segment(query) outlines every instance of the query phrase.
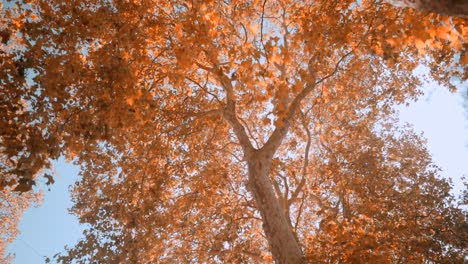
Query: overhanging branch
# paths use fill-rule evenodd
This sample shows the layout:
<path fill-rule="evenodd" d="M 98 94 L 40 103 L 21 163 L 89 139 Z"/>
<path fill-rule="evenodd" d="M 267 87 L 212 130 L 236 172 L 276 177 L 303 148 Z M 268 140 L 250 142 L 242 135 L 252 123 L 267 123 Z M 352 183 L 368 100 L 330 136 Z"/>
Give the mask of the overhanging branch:
<path fill-rule="evenodd" d="M 316 82 L 307 84 L 305 88 L 294 98 L 290 104 L 286 113 L 282 121 L 276 128 L 262 149 L 268 156 L 273 156 L 276 151 L 281 144 L 298 109 L 302 100 L 309 94 L 311 93 L 316 86 L 324 82 L 335 75 L 339 71 L 339 67 L 346 57 L 348 57 L 353 51 L 349 51 L 339 59 L 335 66 L 333 71 Z"/>

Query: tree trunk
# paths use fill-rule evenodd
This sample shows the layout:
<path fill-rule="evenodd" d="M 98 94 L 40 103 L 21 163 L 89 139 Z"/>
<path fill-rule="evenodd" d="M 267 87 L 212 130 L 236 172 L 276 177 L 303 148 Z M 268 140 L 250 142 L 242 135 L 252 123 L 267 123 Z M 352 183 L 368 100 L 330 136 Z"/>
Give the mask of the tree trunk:
<path fill-rule="evenodd" d="M 271 252 L 276 263 L 281 264 L 289 264 L 304 263 L 304 257 L 300 246 L 291 229 L 286 216 L 274 191 L 269 175 L 271 164 L 271 158 L 264 158 L 261 152 L 257 152 L 252 158 L 248 160 L 249 180 L 249 187 L 253 195 L 263 220 L 263 227 L 268 240 Z"/>
<path fill-rule="evenodd" d="M 418 10 L 431 12 L 443 15 L 462 17 L 468 17 L 468 1 L 464 0 L 386 0 L 384 1 L 394 6 L 405 7 L 409 7 Z"/>

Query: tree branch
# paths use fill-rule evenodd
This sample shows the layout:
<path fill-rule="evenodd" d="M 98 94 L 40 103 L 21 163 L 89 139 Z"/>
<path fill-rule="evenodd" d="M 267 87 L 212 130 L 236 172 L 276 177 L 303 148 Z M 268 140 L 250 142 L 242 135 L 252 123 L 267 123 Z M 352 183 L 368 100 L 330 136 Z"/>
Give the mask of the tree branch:
<path fill-rule="evenodd" d="M 288 204 L 291 204 L 298 196 L 302 190 L 303 186 L 304 186 L 306 181 L 307 169 L 309 162 L 309 154 L 311 143 L 311 133 L 306 123 L 305 116 L 305 115 L 301 110 L 301 118 L 302 124 L 303 126 L 306 131 L 307 137 L 307 142 L 305 150 L 305 154 L 304 161 L 302 169 L 302 177 L 300 182 L 298 186 L 292 194 L 290 199 L 288 200 Z"/>
<path fill-rule="evenodd" d="M 222 113 L 225 119 L 226 119 L 233 129 L 235 134 L 238 139 L 240 144 L 244 151 L 244 155 L 249 155 L 254 149 L 246 132 L 244 126 L 240 122 L 237 117 L 236 112 L 236 98 L 232 84 L 230 78 L 224 74 L 222 70 L 217 63 L 212 63 L 216 65 L 212 67 L 206 66 L 196 61 L 196 65 L 200 68 L 214 74 L 215 78 L 217 78 L 226 94 L 226 103 Z"/>
<path fill-rule="evenodd" d="M 260 145 L 253 133 L 251 129 L 249 127 L 246 121 L 240 117 L 238 117 L 238 121 L 239 119 L 240 121 L 243 125 L 248 133 L 249 136 L 250 134 L 250 138 L 254 141 L 256 148 L 260 148 Z"/>
<path fill-rule="evenodd" d="M 318 85 L 324 82 L 328 79 L 334 76 L 339 70 L 339 66 L 343 60 L 353 52 L 349 51 L 338 60 L 333 71 L 316 82 L 307 84 L 305 88 L 294 98 L 290 104 L 286 113 L 282 121 L 276 128 L 262 149 L 265 154 L 269 156 L 273 156 L 287 133 L 295 114 L 299 107 L 302 100 Z"/>
<path fill-rule="evenodd" d="M 302 198 L 300 205 L 298 209 L 298 213 L 297 214 L 295 223 L 294 228 L 294 232 L 297 233 L 297 230 L 301 215 L 302 215 L 303 207 L 306 196 L 304 195 Z"/>

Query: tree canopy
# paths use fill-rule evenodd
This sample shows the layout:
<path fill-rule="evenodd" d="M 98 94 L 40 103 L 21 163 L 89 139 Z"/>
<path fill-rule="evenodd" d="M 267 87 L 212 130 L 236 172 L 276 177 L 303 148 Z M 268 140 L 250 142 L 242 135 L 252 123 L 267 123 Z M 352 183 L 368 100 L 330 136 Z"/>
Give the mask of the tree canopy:
<path fill-rule="evenodd" d="M 413 73 L 418 65 L 425 65 L 431 70 L 427 77 L 454 90 L 453 78 L 466 79 L 466 19 L 393 6 L 380 1 L 339 1 L 233 0 L 229 1 L 131 0 L 74 1 L 33 0 L 13 2 L 2 7 L 0 29 L 0 109 L 1 145 L 0 189 L 3 193 L 30 192 L 38 177 L 46 176 L 47 184 L 52 182 L 50 161 L 63 155 L 81 167 L 81 177 L 73 189 L 73 212 L 88 226 L 82 241 L 56 259 L 61 262 L 98 263 L 266 263 L 351 263 L 366 262 L 391 263 L 462 263 L 466 258 L 466 214 L 455 203 L 448 180 L 442 179 L 425 146 L 425 141 L 408 127 L 398 125 L 394 106 L 418 98 L 422 79 Z"/>

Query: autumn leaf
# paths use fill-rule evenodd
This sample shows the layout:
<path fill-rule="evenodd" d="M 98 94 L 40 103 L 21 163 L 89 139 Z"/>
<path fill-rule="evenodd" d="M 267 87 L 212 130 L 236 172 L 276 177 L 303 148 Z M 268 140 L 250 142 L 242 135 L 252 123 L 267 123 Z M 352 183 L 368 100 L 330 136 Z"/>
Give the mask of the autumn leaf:
<path fill-rule="evenodd" d="M 454 14 L 453 10 L 422 7 L 423 12 L 372 1 L 166 1 L 157 0 L 125 1 L 104 0 L 90 1 L 17 0 L 14 7 L 5 5 L 0 12 L 0 107 L 0 193 L 12 193 L 16 201 L 36 191 L 32 187 L 37 178 L 44 174 L 47 187 L 55 182 L 50 173 L 53 159 L 63 156 L 81 167 L 80 179 L 73 187 L 73 211 L 87 227 L 81 242 L 54 258 L 59 263 L 87 262 L 112 263 L 258 263 L 371 263 L 418 262 L 462 263 L 465 238 L 460 231 L 466 220 L 465 211 L 455 205 L 447 180 L 440 177 L 422 138 L 396 122 L 395 105 L 411 102 L 421 94 L 420 80 L 412 71 L 421 64 L 429 69 L 428 78 L 454 89 L 454 77 L 466 78 L 463 27 L 466 20 L 461 16 L 449 18 L 425 11 Z M 5 209 L 16 221 L 18 215 Z"/>
<path fill-rule="evenodd" d="M 55 181 L 53 177 L 54 176 L 52 176 L 48 174 L 44 174 L 44 176 L 47 180 L 46 185 L 51 185 L 55 183 Z"/>
<path fill-rule="evenodd" d="M 19 184 L 13 189 L 13 191 L 18 192 L 27 192 L 32 190 L 32 186 L 35 185 L 35 181 L 28 179 L 23 178 L 19 180 Z"/>

